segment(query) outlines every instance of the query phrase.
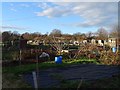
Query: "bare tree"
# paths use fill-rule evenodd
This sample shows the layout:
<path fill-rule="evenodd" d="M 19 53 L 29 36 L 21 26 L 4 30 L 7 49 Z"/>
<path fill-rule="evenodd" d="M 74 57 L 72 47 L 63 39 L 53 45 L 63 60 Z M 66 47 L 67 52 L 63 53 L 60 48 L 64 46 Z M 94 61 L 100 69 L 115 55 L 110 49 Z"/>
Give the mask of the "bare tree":
<path fill-rule="evenodd" d="M 57 29 L 53 29 L 51 33 L 50 34 L 51 36 L 55 36 L 60 37 L 62 34 L 61 30 Z"/>
<path fill-rule="evenodd" d="M 109 36 L 113 38 L 117 38 L 118 36 L 118 31 L 119 33 L 118 26 L 116 25 L 114 25 L 111 30 L 110 33 L 110 35 Z"/>
<path fill-rule="evenodd" d="M 103 39 L 103 40 L 108 38 L 108 34 L 107 30 L 106 30 L 103 28 L 99 28 L 97 31 L 98 38 Z"/>
<path fill-rule="evenodd" d="M 52 30 L 52 31 L 49 36 L 51 38 L 50 41 L 51 44 L 50 44 L 52 48 L 53 48 L 57 51 L 58 55 L 62 55 L 61 54 L 62 49 L 64 49 L 64 44 L 62 43 L 62 39 L 63 39 L 65 38 L 61 37 L 62 35 L 61 30 L 57 29 L 56 29 Z"/>
<path fill-rule="evenodd" d="M 88 37 L 92 37 L 93 35 L 94 34 L 90 31 L 85 35 Z"/>
<path fill-rule="evenodd" d="M 110 33 L 110 36 L 114 38 L 116 38 L 117 51 L 119 51 L 120 45 L 120 27 L 118 25 L 114 25 Z"/>

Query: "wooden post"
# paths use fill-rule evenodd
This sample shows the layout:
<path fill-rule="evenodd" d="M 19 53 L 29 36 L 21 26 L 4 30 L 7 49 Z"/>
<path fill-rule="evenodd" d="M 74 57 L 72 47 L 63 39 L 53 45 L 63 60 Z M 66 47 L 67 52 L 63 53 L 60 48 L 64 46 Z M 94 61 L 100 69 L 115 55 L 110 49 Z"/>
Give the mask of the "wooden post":
<path fill-rule="evenodd" d="M 36 66 L 36 72 L 37 82 L 38 84 L 38 78 L 39 74 L 38 63 L 39 62 L 38 59 L 38 53 L 37 55 L 38 51 L 36 54 L 36 61 L 37 59 Z"/>
<path fill-rule="evenodd" d="M 38 83 L 39 72 L 38 63 L 39 63 L 38 59 L 38 55 L 37 46 L 36 49 L 36 61 L 37 59 L 36 66 L 36 79 L 37 77 L 36 81 L 38 85 Z"/>
<path fill-rule="evenodd" d="M 120 43 L 119 41 L 119 36 L 117 36 L 116 45 L 117 46 L 116 48 L 117 48 L 117 52 L 119 52 L 119 43 Z M 119 33 L 119 32 L 118 32 Z M 119 34 L 118 35 L 119 35 Z"/>
<path fill-rule="evenodd" d="M 34 86 L 36 90 L 38 90 L 38 85 L 37 81 L 36 72 L 32 72 L 33 76 Z"/>
<path fill-rule="evenodd" d="M 22 54 L 22 50 L 20 48 L 20 64 L 21 66 Z"/>
<path fill-rule="evenodd" d="M 19 65 L 19 70 L 21 70 L 21 66 L 22 54 L 22 50 L 20 48 L 19 53 L 19 63 L 18 61 Z"/>

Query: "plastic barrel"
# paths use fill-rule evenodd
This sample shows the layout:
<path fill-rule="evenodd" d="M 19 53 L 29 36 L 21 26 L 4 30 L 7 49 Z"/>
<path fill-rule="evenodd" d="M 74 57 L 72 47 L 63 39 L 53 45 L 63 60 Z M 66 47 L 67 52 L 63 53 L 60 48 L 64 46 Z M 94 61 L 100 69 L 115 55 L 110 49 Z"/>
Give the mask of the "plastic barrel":
<path fill-rule="evenodd" d="M 113 47 L 112 49 L 112 53 L 113 51 L 115 54 L 116 50 L 116 47 Z"/>
<path fill-rule="evenodd" d="M 58 56 L 60 57 L 55 57 L 55 63 L 61 64 L 62 62 L 62 56 Z"/>
<path fill-rule="evenodd" d="M 62 56 L 59 56 L 60 62 L 61 64 L 62 62 Z"/>

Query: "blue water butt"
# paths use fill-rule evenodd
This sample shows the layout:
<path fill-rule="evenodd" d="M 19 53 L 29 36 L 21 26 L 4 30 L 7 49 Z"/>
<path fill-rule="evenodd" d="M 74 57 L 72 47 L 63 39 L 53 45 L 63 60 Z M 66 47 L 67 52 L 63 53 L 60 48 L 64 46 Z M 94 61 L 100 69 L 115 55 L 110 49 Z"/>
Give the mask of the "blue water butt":
<path fill-rule="evenodd" d="M 60 57 L 55 57 L 55 63 L 61 64 L 62 62 L 62 56 L 58 56 Z"/>
<path fill-rule="evenodd" d="M 116 47 L 113 47 L 112 49 L 112 53 L 113 51 L 115 54 L 116 50 Z"/>

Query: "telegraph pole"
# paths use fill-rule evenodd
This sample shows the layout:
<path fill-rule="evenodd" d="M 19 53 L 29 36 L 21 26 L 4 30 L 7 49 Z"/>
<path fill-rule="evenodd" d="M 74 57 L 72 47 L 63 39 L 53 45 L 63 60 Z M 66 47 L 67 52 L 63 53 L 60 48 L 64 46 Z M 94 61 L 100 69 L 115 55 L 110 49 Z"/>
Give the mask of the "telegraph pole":
<path fill-rule="evenodd" d="M 118 29 L 117 32 L 118 30 L 117 37 L 116 43 L 117 49 L 118 54 L 119 52 L 120 46 L 119 48 L 120 41 L 119 43 L 120 39 L 119 41 L 120 37 L 119 24 L 117 28 Z"/>
<path fill-rule="evenodd" d="M 22 54 L 22 50 L 20 48 L 20 64 L 21 66 Z"/>
<path fill-rule="evenodd" d="M 21 45 L 21 36 L 20 34 L 19 43 L 19 65 L 21 66 L 22 55 L 21 57 L 22 54 Z"/>
<path fill-rule="evenodd" d="M 39 70 L 38 63 L 39 65 L 38 56 L 38 48 L 36 46 L 36 61 L 37 59 L 36 66 L 36 75 L 37 81 L 36 79 L 37 86 L 36 90 L 38 90 L 38 83 L 39 79 L 38 81 L 39 77 Z"/>
<path fill-rule="evenodd" d="M 117 28 L 118 32 L 117 41 L 117 48 L 118 50 L 117 51 L 119 55 L 120 52 L 120 15 L 119 17 L 120 13 L 120 2 L 118 2 L 118 24 Z"/>

